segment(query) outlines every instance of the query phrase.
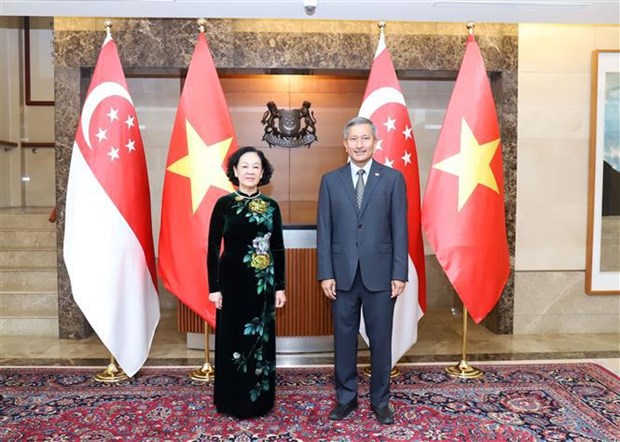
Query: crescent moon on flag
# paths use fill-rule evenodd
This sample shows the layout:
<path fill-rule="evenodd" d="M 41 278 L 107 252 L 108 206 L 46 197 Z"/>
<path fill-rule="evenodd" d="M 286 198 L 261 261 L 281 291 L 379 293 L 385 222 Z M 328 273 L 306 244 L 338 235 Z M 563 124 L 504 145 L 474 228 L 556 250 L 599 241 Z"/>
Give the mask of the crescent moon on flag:
<path fill-rule="evenodd" d="M 119 96 L 125 99 L 133 105 L 133 103 L 128 91 L 124 87 L 117 83 L 113 82 L 104 82 L 95 87 L 87 96 L 84 104 L 81 119 L 82 134 L 89 148 L 92 149 L 92 147 L 89 135 L 90 122 L 92 115 L 97 107 L 103 100 L 112 96 Z"/>
<path fill-rule="evenodd" d="M 394 103 L 400 104 L 406 107 L 405 101 L 402 92 L 392 87 L 381 87 L 372 92 L 363 102 L 358 115 L 370 119 L 374 112 L 385 104 Z"/>

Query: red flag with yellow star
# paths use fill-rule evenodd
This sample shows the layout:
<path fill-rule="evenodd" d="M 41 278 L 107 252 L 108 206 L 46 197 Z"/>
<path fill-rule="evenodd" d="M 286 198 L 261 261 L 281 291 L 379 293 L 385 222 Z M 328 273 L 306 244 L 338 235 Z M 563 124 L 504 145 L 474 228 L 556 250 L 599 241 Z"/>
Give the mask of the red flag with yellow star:
<path fill-rule="evenodd" d="M 158 271 L 164 286 L 192 310 L 215 327 L 215 308 L 208 298 L 209 293 L 206 262 L 209 224 L 213 206 L 219 197 L 234 190 L 226 175 L 226 159 L 237 147 L 233 126 L 220 82 L 203 32 L 201 31 L 192 57 L 178 107 L 170 143 L 163 188 L 161 223 L 159 241 Z"/>
<path fill-rule="evenodd" d="M 488 314 L 498 301 L 509 275 L 510 267 L 505 225 L 502 154 L 500 134 L 493 97 L 481 53 L 474 38 L 471 34 L 467 41 L 464 57 L 447 110 L 434 155 L 423 202 L 422 215 L 422 225 L 437 258 L 474 321 L 478 324 Z"/>

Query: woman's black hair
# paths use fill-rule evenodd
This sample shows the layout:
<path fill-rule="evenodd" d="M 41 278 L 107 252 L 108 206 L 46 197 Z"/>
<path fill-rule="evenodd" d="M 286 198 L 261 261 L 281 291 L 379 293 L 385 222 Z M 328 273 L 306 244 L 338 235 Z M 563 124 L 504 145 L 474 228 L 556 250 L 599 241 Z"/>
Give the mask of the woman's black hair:
<path fill-rule="evenodd" d="M 227 176 L 232 184 L 236 186 L 239 186 L 239 181 L 234 172 L 234 167 L 237 167 L 241 156 L 247 153 L 252 152 L 256 153 L 259 157 L 261 161 L 263 172 L 263 174 L 257 186 L 265 185 L 269 183 L 274 170 L 273 167 L 262 151 L 252 146 L 246 146 L 238 149 L 228 158 L 227 167 Z"/>

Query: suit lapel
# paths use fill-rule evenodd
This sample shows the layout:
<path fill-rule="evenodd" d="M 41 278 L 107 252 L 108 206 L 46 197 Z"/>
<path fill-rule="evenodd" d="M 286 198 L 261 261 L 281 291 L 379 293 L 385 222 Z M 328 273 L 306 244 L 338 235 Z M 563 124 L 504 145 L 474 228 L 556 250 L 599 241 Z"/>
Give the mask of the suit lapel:
<path fill-rule="evenodd" d="M 378 184 L 382 177 L 382 166 L 373 159 L 369 175 L 366 181 L 363 196 L 361 207 L 359 213 L 359 217 L 362 216 L 369 202 L 371 196 L 375 190 Z M 354 193 L 353 191 L 353 199 L 354 197 Z"/>
<path fill-rule="evenodd" d="M 339 175 L 343 185 L 343 188 L 351 203 L 359 213 L 359 209 L 357 206 L 357 202 L 353 185 L 351 174 L 351 167 L 349 163 L 348 163 L 340 169 Z"/>

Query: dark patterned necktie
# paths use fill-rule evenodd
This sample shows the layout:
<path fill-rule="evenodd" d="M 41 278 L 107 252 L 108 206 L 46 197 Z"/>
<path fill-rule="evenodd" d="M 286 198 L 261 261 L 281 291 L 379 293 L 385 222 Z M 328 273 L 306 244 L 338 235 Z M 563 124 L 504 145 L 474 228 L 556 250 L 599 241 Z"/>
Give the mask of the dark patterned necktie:
<path fill-rule="evenodd" d="M 358 176 L 355 188 L 356 197 L 358 208 L 360 208 L 362 202 L 364 190 L 364 181 L 363 176 L 365 172 L 363 169 L 359 169 L 357 173 Z"/>

